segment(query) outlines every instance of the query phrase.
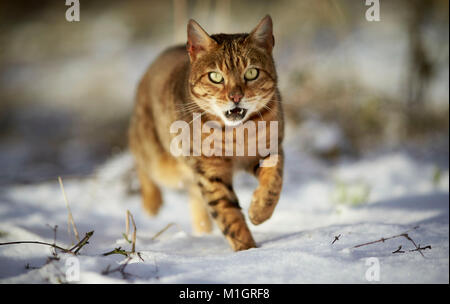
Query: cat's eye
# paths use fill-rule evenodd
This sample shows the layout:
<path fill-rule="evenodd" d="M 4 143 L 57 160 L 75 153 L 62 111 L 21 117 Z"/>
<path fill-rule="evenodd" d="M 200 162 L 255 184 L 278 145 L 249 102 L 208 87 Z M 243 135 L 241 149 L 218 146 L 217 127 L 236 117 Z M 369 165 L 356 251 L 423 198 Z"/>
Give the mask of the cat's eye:
<path fill-rule="evenodd" d="M 223 77 L 220 73 L 216 72 L 210 72 L 209 74 L 209 78 L 213 83 L 217 83 L 217 84 L 222 82 L 223 81 Z"/>
<path fill-rule="evenodd" d="M 259 70 L 255 68 L 251 68 L 247 70 L 244 75 L 244 78 L 249 81 L 252 80 L 256 79 L 259 75 Z"/>

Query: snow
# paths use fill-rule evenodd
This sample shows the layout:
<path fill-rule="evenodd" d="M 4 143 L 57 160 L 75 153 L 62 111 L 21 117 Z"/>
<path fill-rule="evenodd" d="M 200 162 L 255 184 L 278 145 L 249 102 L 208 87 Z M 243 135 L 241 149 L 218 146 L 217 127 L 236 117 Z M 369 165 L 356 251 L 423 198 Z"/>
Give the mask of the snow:
<path fill-rule="evenodd" d="M 406 153 L 396 152 L 328 165 L 287 145 L 285 183 L 280 201 L 271 219 L 259 226 L 249 224 L 259 248 L 234 253 L 216 228 L 211 235 L 197 236 L 192 234 L 186 193 L 164 190 L 165 203 L 158 217 L 150 218 L 141 210 L 139 194 L 133 191 L 137 181 L 128 182 L 132 166 L 132 157 L 126 152 L 115 156 L 89 177 L 64 180 L 65 189 L 80 236 L 94 229 L 94 235 L 76 258 L 80 268 L 79 278 L 73 283 L 339 283 L 449 283 L 449 173 L 445 167 L 436 179 L 436 164 L 415 160 Z M 50 226 L 58 225 L 57 244 L 64 247 L 71 245 L 72 241 L 67 232 L 67 210 L 57 180 L 39 184 L 7 186 L 0 189 L 0 242 L 26 240 L 53 243 L 53 231 Z M 73 258 L 70 254 L 58 253 L 59 261 L 46 262 L 52 251 L 50 247 L 31 244 L 0 246 L 0 283 L 56 283 L 68 281 Z M 121 255 L 101 255 L 119 246 L 129 251 L 131 246 L 124 240 L 126 209 L 133 214 L 137 227 L 136 249 L 141 257 L 134 254 L 124 269 L 125 276 L 119 271 L 104 273 L 108 266 L 110 271 L 126 263 L 127 258 Z M 247 212 L 252 192 L 257 183 L 252 177 L 239 173 L 234 184 L 244 212 Z M 357 248 L 351 248 L 356 245 L 407 232 L 417 245 L 432 247 L 423 251 L 423 256 L 418 252 L 408 252 L 415 247 L 406 238 L 400 237 Z M 368 281 L 374 260 L 379 266 L 379 280 Z M 170 223 L 176 223 L 156 238 L 151 238 Z M 405 252 L 392 254 L 400 245 Z"/>

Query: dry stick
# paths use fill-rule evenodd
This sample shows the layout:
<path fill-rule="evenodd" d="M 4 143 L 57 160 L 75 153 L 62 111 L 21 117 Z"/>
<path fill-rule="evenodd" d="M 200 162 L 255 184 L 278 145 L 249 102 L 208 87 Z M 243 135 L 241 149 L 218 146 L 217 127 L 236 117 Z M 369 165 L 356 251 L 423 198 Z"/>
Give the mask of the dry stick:
<path fill-rule="evenodd" d="M 51 225 L 47 224 L 46 225 L 51 229 L 52 229 L 54 235 L 53 244 L 56 244 L 57 233 L 58 225 L 56 225 L 52 227 Z"/>
<path fill-rule="evenodd" d="M 433 248 L 430 245 L 423 247 L 422 248 L 420 244 L 419 244 L 417 248 L 415 249 L 409 250 L 409 252 L 419 251 L 420 253 L 422 250 L 431 249 Z M 405 251 L 401 250 L 402 246 L 399 246 L 399 247 L 396 251 L 392 252 L 393 254 L 398 253 L 405 253 Z"/>
<path fill-rule="evenodd" d="M 122 249 L 123 248 L 119 247 L 112 250 L 110 251 L 102 254 L 102 256 L 107 256 L 115 254 L 120 254 L 130 258 L 132 253 Z M 140 252 L 136 252 L 136 254 L 139 258 L 140 260 L 144 262 L 144 260 L 142 257 Z"/>
<path fill-rule="evenodd" d="M 74 254 L 73 252 L 68 249 L 63 248 L 54 244 L 47 243 L 38 241 L 17 241 L 13 242 L 10 242 L 0 243 L 0 246 L 4 245 L 23 244 L 37 244 L 49 246 L 62 251 L 66 253 L 70 253 Z"/>
<path fill-rule="evenodd" d="M 172 226 L 177 226 L 180 231 L 182 231 L 182 230 L 177 224 L 172 222 L 172 223 L 167 224 L 166 226 L 152 237 L 151 240 L 155 240 L 157 238 L 166 231 Z"/>
<path fill-rule="evenodd" d="M 106 256 L 114 254 L 120 254 L 128 257 L 129 256 L 128 252 L 124 250 L 120 247 L 118 247 L 111 251 L 107 252 L 101 255 Z"/>
<path fill-rule="evenodd" d="M 172 226 L 174 225 L 174 223 L 170 223 L 168 224 L 161 230 L 154 235 L 151 239 L 152 240 L 154 240 L 162 234 Z"/>
<path fill-rule="evenodd" d="M 420 246 L 420 243 L 419 245 L 416 249 L 410 250 L 409 250 L 410 252 L 419 251 L 421 253 L 422 250 L 428 249 L 432 249 L 432 247 L 430 245 L 423 247 Z"/>
<path fill-rule="evenodd" d="M 421 252 L 421 248 L 418 247 L 412 238 L 409 237 L 408 232 L 419 228 L 419 226 L 416 226 L 411 229 L 408 230 L 403 233 L 386 238 L 382 238 L 378 240 L 357 245 L 351 248 L 356 248 L 360 247 L 377 243 L 381 242 L 385 242 L 387 240 L 393 239 L 395 238 L 404 237 L 412 243 L 416 249 L 416 250 L 413 251 L 417 251 L 424 257 L 423 253 Z"/>
<path fill-rule="evenodd" d="M 409 232 L 418 228 L 420 227 L 418 226 L 416 226 L 409 230 L 408 230 L 401 234 L 393 236 L 386 238 L 382 238 L 378 240 L 362 244 L 357 245 L 351 248 L 356 248 L 372 244 L 380 242 L 383 242 L 390 239 L 401 237 L 408 233 Z M 414 242 L 413 240 L 413 244 L 417 247 Z"/>
<path fill-rule="evenodd" d="M 341 235 L 342 234 L 338 234 L 340 235 L 334 236 L 334 239 L 331 244 L 333 244 L 340 239 Z"/>
<path fill-rule="evenodd" d="M 393 254 L 398 253 L 405 253 L 405 251 L 401 250 L 402 248 L 402 246 L 400 245 L 397 250 L 396 250 L 392 252 Z"/>
<path fill-rule="evenodd" d="M 69 250 L 71 251 L 76 248 L 74 254 L 77 254 L 82 247 L 87 244 L 88 244 L 88 241 L 90 238 L 94 233 L 94 231 L 89 231 L 91 232 L 86 233 L 85 237 L 77 244 Z"/>
<path fill-rule="evenodd" d="M 78 243 L 74 246 L 72 248 L 68 249 L 63 248 L 54 244 L 47 243 L 38 241 L 18 241 L 12 242 L 0 243 L 0 247 L 2 245 L 24 244 L 37 244 L 49 246 L 62 251 L 66 253 L 70 253 L 76 255 L 83 246 L 87 244 L 89 239 L 94 233 L 94 231 L 93 231 L 86 233 L 85 237 Z M 72 251 L 76 248 L 75 252 Z"/>
<path fill-rule="evenodd" d="M 129 210 L 127 210 L 126 217 L 126 233 L 125 231 L 126 237 L 126 239 L 128 242 L 129 230 L 130 225 L 129 220 Z"/>
<path fill-rule="evenodd" d="M 72 215 L 72 214 L 66 195 L 61 177 L 58 177 L 58 179 L 60 186 L 64 199 L 66 206 L 68 210 L 68 228 L 69 238 L 70 236 L 70 224 L 72 224 L 73 231 L 76 239 L 79 243 L 80 241 L 79 235 Z"/>
<path fill-rule="evenodd" d="M 53 227 L 52 227 L 48 224 L 46 225 L 52 229 L 54 233 L 54 237 L 53 244 L 56 245 L 57 231 L 58 225 L 56 225 Z M 54 252 L 53 250 L 52 254 L 55 258 L 57 256 L 56 249 L 54 249 Z"/>

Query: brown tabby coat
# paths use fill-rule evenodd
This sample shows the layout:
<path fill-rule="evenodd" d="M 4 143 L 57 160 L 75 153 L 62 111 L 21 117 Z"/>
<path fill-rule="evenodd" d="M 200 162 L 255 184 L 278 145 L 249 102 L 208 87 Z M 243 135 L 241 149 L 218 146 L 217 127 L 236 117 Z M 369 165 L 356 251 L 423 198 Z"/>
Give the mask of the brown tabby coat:
<path fill-rule="evenodd" d="M 279 199 L 282 186 L 283 162 L 283 151 L 281 145 L 283 134 L 283 117 L 277 83 L 277 77 L 272 56 L 272 50 L 274 43 L 271 18 L 267 15 L 250 34 L 237 34 L 231 35 L 221 34 L 209 36 L 195 21 L 191 20 L 188 25 L 188 39 L 187 46 L 174 47 L 161 54 L 149 68 L 140 83 L 137 92 L 137 100 L 129 131 L 129 140 L 130 148 L 135 157 L 141 187 L 143 206 L 152 215 L 156 215 L 162 203 L 160 185 L 188 189 L 190 196 L 190 204 L 194 230 L 199 233 L 212 231 L 211 219 L 214 220 L 234 250 L 243 250 L 256 247 L 255 242 L 248 228 L 232 185 L 233 173 L 240 168 L 246 170 L 258 178 L 259 184 L 253 195 L 248 217 L 255 226 L 270 218 Z M 193 112 L 202 113 L 200 118 L 202 126 L 208 120 L 219 121 L 222 127 L 233 125 L 239 128 L 239 115 L 235 115 L 229 119 L 223 114 L 230 109 L 247 109 L 241 122 L 251 120 L 278 121 L 278 160 L 275 166 L 269 167 L 260 166 L 260 161 L 264 161 L 264 157 L 257 156 L 186 156 L 174 157 L 170 152 L 170 142 L 176 135 L 169 132 L 170 126 L 174 121 L 183 120 L 193 126 Z M 251 67 L 258 68 L 259 74 L 256 79 L 249 81 L 244 78 L 244 72 Z M 219 72 L 223 77 L 222 83 L 214 83 L 208 76 L 210 72 Z M 202 133 L 202 139 L 209 135 Z"/>

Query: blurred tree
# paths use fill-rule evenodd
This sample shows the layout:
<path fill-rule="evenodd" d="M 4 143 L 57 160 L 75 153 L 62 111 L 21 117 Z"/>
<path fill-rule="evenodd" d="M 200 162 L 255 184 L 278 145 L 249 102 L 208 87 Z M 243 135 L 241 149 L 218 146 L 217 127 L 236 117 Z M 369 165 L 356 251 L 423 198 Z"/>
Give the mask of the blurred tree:
<path fill-rule="evenodd" d="M 435 62 L 432 59 L 425 46 L 423 34 L 423 29 L 428 19 L 434 10 L 435 1 L 413 0 L 411 3 L 410 17 L 408 25 L 408 32 L 409 46 L 408 50 L 409 54 L 409 58 L 407 86 L 407 95 L 409 107 L 423 107 L 427 89 L 433 76 Z"/>

